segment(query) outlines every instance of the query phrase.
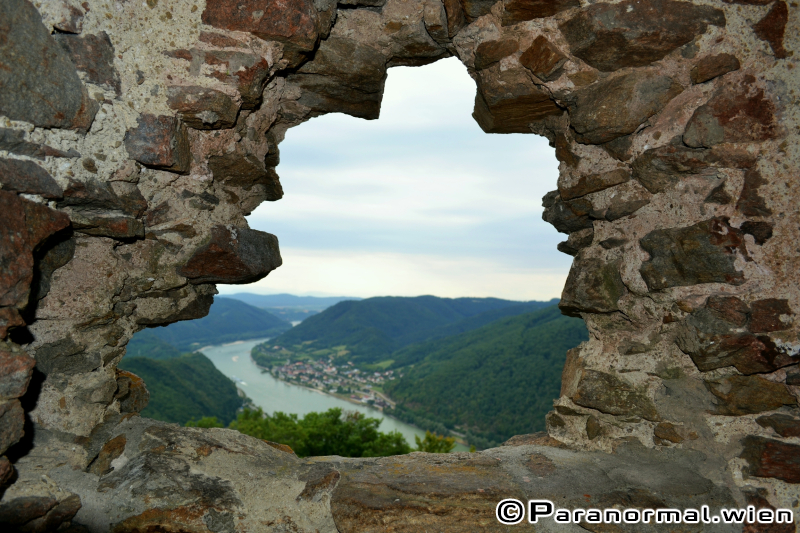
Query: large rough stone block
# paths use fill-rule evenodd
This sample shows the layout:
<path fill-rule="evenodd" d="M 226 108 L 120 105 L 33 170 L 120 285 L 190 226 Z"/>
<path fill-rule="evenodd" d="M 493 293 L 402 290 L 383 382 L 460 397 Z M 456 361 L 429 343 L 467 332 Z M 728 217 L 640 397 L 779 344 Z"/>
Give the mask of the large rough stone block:
<path fill-rule="evenodd" d="M 758 436 L 749 436 L 742 439 L 743 450 L 740 456 L 748 462 L 747 473 L 755 477 L 774 478 L 790 483 L 796 484 L 800 483 L 800 446 Z"/>
<path fill-rule="evenodd" d="M 88 96 L 69 57 L 54 40 L 42 23 L 40 14 L 28 0 L 4 0 L 0 5 L 0 93 L 0 113 L 14 120 L 26 121 L 40 127 L 77 129 L 84 132 L 88 130 L 99 108 L 98 104 Z"/>
<path fill-rule="evenodd" d="M 294 0 L 266 3 L 255 0 L 209 0 L 202 15 L 202 23 L 223 29 L 247 32 L 267 41 L 276 41 L 292 45 L 303 51 L 311 51 L 316 44 L 319 36 L 318 28 L 319 16 L 313 1 L 307 0 Z"/>
<path fill-rule="evenodd" d="M 204 52 L 204 60 L 206 64 L 213 66 L 225 66 L 224 71 L 213 70 L 210 75 L 225 83 L 233 83 L 239 91 L 242 101 L 241 108 L 248 110 L 256 109 L 262 101 L 262 94 L 269 75 L 270 66 L 265 58 L 252 54 L 242 52 L 213 50 Z"/>
<path fill-rule="evenodd" d="M 627 0 L 616 4 L 598 3 L 584 9 L 559 27 L 569 43 L 573 54 L 599 70 L 608 72 L 627 67 L 641 67 L 661 59 L 674 50 L 704 33 L 709 25 L 726 26 L 724 11 L 708 6 L 698 6 L 689 2 L 666 0 L 651 0 L 645 3 L 634 0 Z"/>
<path fill-rule="evenodd" d="M 569 111 L 571 127 L 575 130 L 577 141 L 586 144 L 601 144 L 632 133 L 649 118 L 659 112 L 673 98 L 682 92 L 683 88 L 670 78 L 652 70 L 640 70 L 614 76 L 564 96 Z"/>
<path fill-rule="evenodd" d="M 178 269 L 178 273 L 187 278 L 193 283 L 250 283 L 260 279 L 282 264 L 276 236 L 247 228 L 217 226 L 212 228 L 210 240 L 200 248 Z"/>
<path fill-rule="evenodd" d="M 69 226 L 70 222 L 66 215 L 42 205 L 34 203 L 19 197 L 15 194 L 0 190 L 0 306 L 24 308 L 28 302 L 30 287 L 33 277 L 33 251 L 52 234 Z"/>
<path fill-rule="evenodd" d="M 684 228 L 675 228 L 652 231 L 640 240 L 640 244 L 644 250 L 650 254 L 650 259 L 642 264 L 640 272 L 650 290 L 659 290 L 670 287 L 694 285 L 704 283 L 725 283 L 733 285 L 741 285 L 744 281 L 744 274 L 734 268 L 737 251 L 746 254 L 743 243 L 743 235 L 741 231 L 730 226 L 727 218 L 718 217 Z"/>
<path fill-rule="evenodd" d="M 78 70 L 85 73 L 88 81 L 114 91 L 118 97 L 121 93 L 121 83 L 119 75 L 114 66 L 114 58 L 115 52 L 109 36 L 102 30 L 99 34 L 81 36 L 66 34 L 57 34 L 53 36 L 68 55 Z"/>
<path fill-rule="evenodd" d="M 61 188 L 47 171 L 32 161 L 0 158 L 0 185 L 3 190 L 21 193 L 40 195 L 44 198 L 52 200 L 59 199 L 63 197 Z"/>
<path fill-rule="evenodd" d="M 235 124 L 239 109 L 239 105 L 228 95 L 220 91 L 197 86 L 177 86 L 168 88 L 168 105 L 173 109 L 179 112 L 184 123 L 193 129 L 206 130 L 229 128 Z"/>
<path fill-rule="evenodd" d="M 600 191 L 629 181 L 631 176 L 630 172 L 625 169 L 614 170 L 595 174 L 581 175 L 577 182 L 570 186 L 566 187 L 559 187 L 560 196 L 564 200 L 568 201 L 591 193 Z"/>
<path fill-rule="evenodd" d="M 735 375 L 725 378 L 705 382 L 706 387 L 716 398 L 715 414 L 733 416 L 755 414 L 768 411 L 772 411 L 784 406 L 797 405 L 797 399 L 788 392 L 785 385 L 764 379 L 758 376 L 747 376 Z"/>
<path fill-rule="evenodd" d="M 27 389 L 36 361 L 24 352 L 13 352 L 0 349 L 0 400 L 7 399 L 18 398 L 22 396 Z"/>
<path fill-rule="evenodd" d="M 0 150 L 8 151 L 11 154 L 21 155 L 42 160 L 49 156 L 54 157 L 75 158 L 80 157 L 80 153 L 73 149 L 65 151 L 54 148 L 45 144 L 30 142 L 25 140 L 25 132 L 21 130 L 16 130 L 8 128 L 0 128 Z"/>
<path fill-rule="evenodd" d="M 568 59 L 564 54 L 544 37 L 540 35 L 536 38 L 528 49 L 519 58 L 520 63 L 531 71 L 536 76 L 544 81 L 551 81 L 557 79 L 562 73 L 562 68 L 566 63 Z"/>
<path fill-rule="evenodd" d="M 0 454 L 3 454 L 12 445 L 19 441 L 24 435 L 23 429 L 25 421 L 24 411 L 18 399 L 11 399 L 13 400 L 0 401 Z"/>
<path fill-rule="evenodd" d="M 283 191 L 277 173 L 271 168 L 266 168 L 254 155 L 237 152 L 232 152 L 217 156 L 211 156 L 208 161 L 208 166 L 212 173 L 215 180 L 223 183 L 250 189 L 255 185 L 261 185 L 265 186 L 266 200 L 275 201 L 283 197 Z"/>
<path fill-rule="evenodd" d="M 709 147 L 722 143 L 733 143 L 756 142 L 775 138 L 778 134 L 778 128 L 775 117 L 775 106 L 772 100 L 765 94 L 764 89 L 755 84 L 756 80 L 752 75 L 746 74 L 740 79 L 730 79 L 726 78 L 708 102 L 696 110 L 687 125 L 683 135 L 683 142 L 690 147 Z"/>
<path fill-rule="evenodd" d="M 643 392 L 624 380 L 612 374 L 587 369 L 583 371 L 576 391 L 571 400 L 578 405 L 594 409 L 606 413 L 616 415 L 638 416 L 651 421 L 659 421 L 660 417 L 651 399 Z"/>
<path fill-rule="evenodd" d="M 704 57 L 694 66 L 690 72 L 692 83 L 696 84 L 708 81 L 732 71 L 740 69 L 740 62 L 733 54 L 724 53 L 715 55 Z"/>
<path fill-rule="evenodd" d="M 542 18 L 547 18 L 566 10 L 580 6 L 579 0 L 503 0 L 503 6 L 502 25 L 507 26 L 526 21 Z"/>
<path fill-rule="evenodd" d="M 130 157 L 148 167 L 182 173 L 188 173 L 191 161 L 191 157 L 187 130 L 185 125 L 180 122 L 177 118 L 168 116 L 157 116 L 149 114 L 143 114 L 138 120 L 137 127 L 127 131 L 124 139 L 125 147 Z"/>
<path fill-rule="evenodd" d="M 496 73 L 479 75 L 473 117 L 485 133 L 531 133 L 530 124 L 539 122 L 548 117 L 560 115 L 564 112 L 551 97 L 549 93 L 533 84 L 526 68 L 512 68 Z"/>
<path fill-rule="evenodd" d="M 580 316 L 580 312 L 593 313 L 608 313 L 618 310 L 618 300 L 625 294 L 626 290 L 620 275 L 620 261 L 605 262 L 599 259 L 577 257 L 573 263 L 563 290 L 559 306 L 562 313 L 569 316 Z"/>
<path fill-rule="evenodd" d="M 587 229 L 591 229 L 593 225 L 587 213 L 584 212 L 576 202 L 563 201 L 560 195 L 559 191 L 552 191 L 544 196 L 542 202 L 544 209 L 542 219 L 554 226 L 558 232 L 569 234 Z"/>
<path fill-rule="evenodd" d="M 351 38 L 333 36 L 322 42 L 315 55 L 315 60 L 301 67 L 297 73 L 288 77 L 287 81 L 297 85 L 304 90 L 298 102 L 310 108 L 316 113 L 343 112 L 363 119 L 378 119 L 386 75 L 386 58 L 376 49 Z"/>

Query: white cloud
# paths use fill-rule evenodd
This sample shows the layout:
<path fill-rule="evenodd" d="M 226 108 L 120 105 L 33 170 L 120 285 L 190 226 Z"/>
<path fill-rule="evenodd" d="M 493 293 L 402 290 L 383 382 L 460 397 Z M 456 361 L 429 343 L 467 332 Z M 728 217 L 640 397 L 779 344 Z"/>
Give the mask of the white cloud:
<path fill-rule="evenodd" d="M 563 236 L 541 220 L 541 197 L 556 186 L 557 162 L 545 139 L 532 135 L 485 135 L 471 117 L 476 87 L 464 68 L 455 58 L 419 68 L 401 67 L 390 69 L 380 120 L 366 121 L 343 115 L 325 115 L 290 130 L 281 146 L 281 163 L 278 168 L 285 195 L 281 201 L 262 204 L 248 219 L 251 227 L 278 235 L 285 265 L 255 286 L 220 288 L 226 292 L 257 289 L 284 292 L 342 294 L 358 296 L 435 294 L 443 296 L 494 296 L 521 299 L 548 299 L 559 295 L 571 260 L 554 249 Z"/>

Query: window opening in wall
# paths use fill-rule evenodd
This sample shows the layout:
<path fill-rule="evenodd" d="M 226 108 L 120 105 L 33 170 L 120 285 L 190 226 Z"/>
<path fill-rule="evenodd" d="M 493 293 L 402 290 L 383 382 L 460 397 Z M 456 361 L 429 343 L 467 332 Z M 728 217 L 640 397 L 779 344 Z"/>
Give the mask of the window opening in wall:
<path fill-rule="evenodd" d="M 279 236 L 284 265 L 246 290 L 255 292 L 359 296 L 432 294 L 445 297 L 489 296 L 519 300 L 547 300 L 560 295 L 572 259 L 555 249 L 563 237 L 541 219 L 541 198 L 555 187 L 559 165 L 545 138 L 531 134 L 485 135 L 472 117 L 476 85 L 457 58 L 449 58 L 427 66 L 389 68 L 380 119 L 369 121 L 337 113 L 318 117 L 289 130 L 280 146 L 281 162 L 278 169 L 285 195 L 279 202 L 265 202 L 248 217 L 251 227 Z M 241 291 L 241 287 L 221 287 L 221 292 Z"/>
<path fill-rule="evenodd" d="M 233 427 L 263 439 L 289 443 L 299 455 L 396 455 L 414 448 L 418 437 L 421 450 L 446 452 L 451 446 L 425 432 L 456 439 L 455 452 L 498 445 L 513 435 L 544 430 L 544 417 L 559 389 L 565 351 L 587 338 L 581 320 L 561 316 L 551 299 L 560 297 L 571 259 L 555 249 L 562 237 L 542 218 L 541 198 L 555 187 L 559 167 L 547 139 L 533 134 L 485 134 L 472 117 L 476 85 L 455 57 L 422 67 L 396 67 L 389 70 L 379 120 L 368 121 L 341 114 L 320 116 L 289 130 L 280 146 L 281 162 L 278 168 L 285 196 L 278 202 L 265 202 L 247 218 L 251 227 L 279 236 L 283 265 L 256 284 L 221 286 L 209 317 L 137 333 L 121 366 L 141 376 L 152 390 L 151 405 L 141 414 L 183 424 L 191 415 L 205 409 L 203 417 L 192 416 L 191 425 Z M 314 447 L 329 437 L 314 437 L 336 426 L 329 409 L 341 409 L 341 420 L 353 426 L 370 423 L 347 416 L 347 411 L 382 420 L 378 429 L 387 434 L 399 432 L 411 448 L 396 438 L 361 449 Z M 195 393 L 185 377 L 194 374 L 179 365 L 216 367 L 205 369 L 204 386 L 219 380 L 220 393 L 193 400 Z M 163 352 L 165 360 L 180 352 L 200 351 L 194 358 L 162 362 L 163 370 L 134 357 Z M 397 298 L 335 305 L 342 300 L 396 297 L 466 298 L 458 303 L 433 298 L 423 301 Z M 172 389 L 180 385 L 187 393 L 159 399 L 159 383 L 167 378 Z M 240 408 L 244 394 L 252 407 L 264 409 L 243 416 Z M 318 321 L 324 338 L 308 333 L 308 325 Z M 440 354 L 424 342 L 437 339 L 441 344 Z M 429 407 L 453 404 L 454 408 L 434 411 Z M 221 374 L 235 381 L 239 396 Z M 545 313 L 524 323 L 532 313 Z M 458 334 L 474 335 L 465 342 Z"/>

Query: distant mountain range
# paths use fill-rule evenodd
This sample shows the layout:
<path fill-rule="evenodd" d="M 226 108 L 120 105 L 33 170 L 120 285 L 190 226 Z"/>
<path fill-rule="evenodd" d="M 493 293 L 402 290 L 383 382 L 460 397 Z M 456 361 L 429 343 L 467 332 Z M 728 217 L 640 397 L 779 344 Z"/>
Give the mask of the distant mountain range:
<path fill-rule="evenodd" d="M 350 297 L 319 297 L 297 296 L 289 294 L 263 295 L 250 293 L 234 293 L 224 297 L 238 300 L 255 307 L 261 308 L 286 321 L 293 323 L 301 322 L 307 318 L 320 312 L 335 304 L 345 300 L 360 300 L 360 298 Z"/>
<path fill-rule="evenodd" d="M 295 327 L 271 340 L 269 344 L 287 347 L 304 344 L 317 350 L 346 345 L 351 360 L 358 363 L 375 363 L 388 358 L 393 352 L 409 344 L 456 334 L 474 329 L 506 316 L 513 316 L 552 305 L 557 302 L 521 302 L 491 298 L 440 298 L 432 296 L 413 297 L 379 297 L 356 301 L 342 301 L 320 313 L 307 319 Z"/>

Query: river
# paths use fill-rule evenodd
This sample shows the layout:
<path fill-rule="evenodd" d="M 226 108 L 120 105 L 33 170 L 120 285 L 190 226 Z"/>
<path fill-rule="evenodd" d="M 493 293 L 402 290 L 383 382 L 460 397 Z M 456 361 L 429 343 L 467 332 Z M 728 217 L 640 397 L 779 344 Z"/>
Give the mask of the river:
<path fill-rule="evenodd" d="M 399 431 L 413 448 L 415 444 L 414 435 L 424 437 L 425 432 L 415 427 L 385 415 L 380 411 L 370 407 L 349 402 L 317 391 L 294 385 L 278 380 L 268 373 L 263 373 L 251 360 L 250 354 L 252 347 L 269 339 L 258 339 L 205 347 L 200 350 L 213 362 L 217 369 L 230 378 L 242 380 L 237 384 L 257 406 L 269 413 L 276 411 L 297 414 L 301 417 L 309 412 L 322 412 L 334 407 L 338 407 L 344 410 L 356 410 L 370 417 L 383 419 L 379 429 L 384 432 Z M 455 451 L 468 451 L 467 447 L 457 443 Z"/>

